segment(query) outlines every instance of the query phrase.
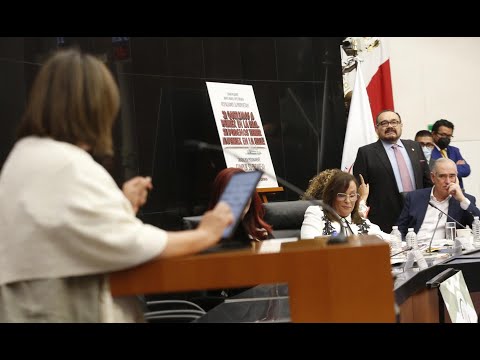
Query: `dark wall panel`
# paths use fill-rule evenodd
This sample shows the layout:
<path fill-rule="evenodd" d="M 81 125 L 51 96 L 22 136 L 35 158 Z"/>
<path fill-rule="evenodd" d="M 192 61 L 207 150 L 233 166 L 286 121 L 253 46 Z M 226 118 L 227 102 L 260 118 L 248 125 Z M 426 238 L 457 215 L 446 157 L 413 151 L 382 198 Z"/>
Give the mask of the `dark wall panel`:
<path fill-rule="evenodd" d="M 244 79 L 251 80 L 277 80 L 278 78 L 276 51 L 276 42 L 274 38 L 241 38 L 241 56 Z"/>
<path fill-rule="evenodd" d="M 117 80 L 121 90 L 122 108 L 114 129 L 116 158 L 107 167 L 119 184 L 135 174 L 152 176 L 154 185 L 148 202 L 139 215 L 144 221 L 169 229 L 179 229 L 183 216 L 201 214 L 206 208 L 210 194 L 212 179 L 226 165 L 222 153 L 213 151 L 193 152 L 185 148 L 184 140 L 196 139 L 216 144 L 220 144 L 205 82 L 210 81 L 248 84 L 253 86 L 276 174 L 303 189 L 318 170 L 340 166 L 346 121 L 343 97 L 339 47 L 342 38 L 256 38 L 252 37 L 166 38 L 140 37 L 114 41 L 109 37 L 89 38 L 6 38 L 0 39 L 0 116 L 2 123 L 0 150 L 0 166 L 14 143 L 14 133 L 25 104 L 27 92 L 41 63 L 49 53 L 59 47 L 77 46 L 98 56 L 106 62 Z M 287 191 L 269 195 L 270 201 L 298 199 L 298 194 Z"/>
<path fill-rule="evenodd" d="M 315 73 L 313 69 L 314 65 L 312 53 L 313 39 L 311 38 L 287 38 L 276 40 L 276 55 L 278 70 L 278 80 L 293 81 L 313 81 Z"/>
<path fill-rule="evenodd" d="M 205 60 L 205 74 L 208 79 L 242 79 L 243 75 L 241 51 L 240 42 L 240 38 L 205 38 L 203 41 L 203 45 Z"/>

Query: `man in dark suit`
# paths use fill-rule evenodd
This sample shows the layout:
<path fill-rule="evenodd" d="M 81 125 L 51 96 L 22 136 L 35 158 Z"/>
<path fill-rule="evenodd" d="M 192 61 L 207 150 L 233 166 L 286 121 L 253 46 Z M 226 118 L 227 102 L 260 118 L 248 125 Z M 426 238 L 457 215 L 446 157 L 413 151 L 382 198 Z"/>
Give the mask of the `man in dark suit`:
<path fill-rule="evenodd" d="M 472 226 L 473 216 L 480 216 L 480 211 L 476 206 L 475 197 L 462 191 L 459 184 L 456 164 L 452 160 L 445 158 L 441 158 L 436 160 L 431 173 L 431 177 L 434 184 L 433 188 L 420 189 L 407 194 L 404 206 L 397 223 L 403 236 L 407 233 L 407 228 L 414 228 L 419 241 L 429 240 L 433 234 L 437 223 L 439 223 L 434 237 L 440 239 L 445 238 L 445 223 L 454 220 L 449 219 L 435 208 L 427 205 L 431 202 L 440 209 L 465 226 Z"/>
<path fill-rule="evenodd" d="M 431 159 L 432 151 L 435 147 L 432 135 L 430 131 L 426 130 L 420 130 L 416 133 L 415 137 L 415 141 L 419 143 L 420 143 L 426 159 L 429 165 L 429 168 L 432 169 L 434 164 L 435 159 Z"/>
<path fill-rule="evenodd" d="M 419 143 L 411 140 L 400 140 L 402 132 L 402 124 L 400 115 L 392 110 L 384 110 L 377 115 L 376 122 L 376 130 L 379 140 L 376 142 L 359 148 L 353 168 L 354 175 L 359 178 L 360 173 L 369 185 L 369 194 L 368 203 L 370 207 L 369 220 L 378 225 L 385 232 L 390 232 L 395 224 L 403 206 L 403 193 L 417 189 L 432 186 L 429 173 L 429 167 Z"/>

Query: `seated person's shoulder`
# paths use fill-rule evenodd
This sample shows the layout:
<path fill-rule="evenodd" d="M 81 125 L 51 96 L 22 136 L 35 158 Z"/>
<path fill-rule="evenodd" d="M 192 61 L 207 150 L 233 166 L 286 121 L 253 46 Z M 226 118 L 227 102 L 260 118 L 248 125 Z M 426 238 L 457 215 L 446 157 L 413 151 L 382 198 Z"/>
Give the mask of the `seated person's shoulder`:
<path fill-rule="evenodd" d="M 309 214 L 312 215 L 323 215 L 323 211 L 321 207 L 316 205 L 312 205 L 307 208 L 305 212 L 305 215 Z"/>
<path fill-rule="evenodd" d="M 471 203 L 475 203 L 476 201 L 475 195 L 474 197 L 473 195 L 466 193 L 464 193 L 465 197 L 467 197 L 470 201 Z"/>

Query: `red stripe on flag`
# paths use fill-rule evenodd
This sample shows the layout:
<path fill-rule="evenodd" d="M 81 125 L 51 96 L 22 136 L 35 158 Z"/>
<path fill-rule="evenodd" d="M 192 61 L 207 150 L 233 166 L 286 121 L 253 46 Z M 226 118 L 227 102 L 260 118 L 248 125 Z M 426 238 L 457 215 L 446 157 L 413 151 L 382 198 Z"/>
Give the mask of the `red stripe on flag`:
<path fill-rule="evenodd" d="M 372 112 L 373 121 L 375 122 L 376 117 L 380 111 L 387 109 L 394 109 L 392 86 L 390 68 L 390 63 L 387 59 L 383 64 L 381 64 L 377 71 L 372 78 L 367 87 L 367 91 L 369 99 Z"/>

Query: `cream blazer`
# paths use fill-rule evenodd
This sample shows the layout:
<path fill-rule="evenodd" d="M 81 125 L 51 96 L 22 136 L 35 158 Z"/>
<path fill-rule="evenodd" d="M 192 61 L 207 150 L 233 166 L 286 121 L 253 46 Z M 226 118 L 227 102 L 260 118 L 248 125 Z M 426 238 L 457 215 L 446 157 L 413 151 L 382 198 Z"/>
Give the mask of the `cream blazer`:
<path fill-rule="evenodd" d="M 319 236 L 323 236 L 323 230 L 325 226 L 325 223 L 323 219 L 324 214 L 322 209 L 318 206 L 309 206 L 306 210 L 304 216 L 304 220 L 302 224 L 301 231 L 301 239 L 312 239 Z M 383 239 L 387 241 L 390 239 L 390 235 L 382 231 L 381 230 L 378 225 L 371 223 L 367 218 L 366 222 L 369 226 L 368 233 L 370 235 L 376 235 Z M 357 225 L 351 222 L 351 217 L 350 215 L 345 219 L 350 223 L 350 227 L 355 235 L 357 235 L 359 230 Z M 336 221 L 332 221 L 332 225 L 334 229 L 338 232 L 340 232 L 341 225 Z"/>
<path fill-rule="evenodd" d="M 74 145 L 46 138 L 28 137 L 22 139 L 15 144 L 0 173 L 0 286 L 16 282 L 81 276 L 106 273 L 134 266 L 152 259 L 163 251 L 167 241 L 166 231 L 141 222 L 135 215 L 131 205 L 108 172 L 85 151 Z"/>

